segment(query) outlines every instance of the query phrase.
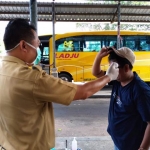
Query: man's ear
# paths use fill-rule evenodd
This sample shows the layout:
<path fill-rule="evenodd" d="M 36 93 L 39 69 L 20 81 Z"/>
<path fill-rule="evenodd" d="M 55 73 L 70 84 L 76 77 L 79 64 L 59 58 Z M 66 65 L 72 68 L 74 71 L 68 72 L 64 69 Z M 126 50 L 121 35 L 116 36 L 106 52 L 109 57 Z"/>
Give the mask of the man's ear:
<path fill-rule="evenodd" d="M 128 64 L 125 64 L 124 68 L 125 72 L 128 72 L 130 69 Z"/>
<path fill-rule="evenodd" d="M 20 50 L 24 52 L 27 52 L 26 46 L 26 42 L 23 40 L 21 40 L 20 43 Z"/>

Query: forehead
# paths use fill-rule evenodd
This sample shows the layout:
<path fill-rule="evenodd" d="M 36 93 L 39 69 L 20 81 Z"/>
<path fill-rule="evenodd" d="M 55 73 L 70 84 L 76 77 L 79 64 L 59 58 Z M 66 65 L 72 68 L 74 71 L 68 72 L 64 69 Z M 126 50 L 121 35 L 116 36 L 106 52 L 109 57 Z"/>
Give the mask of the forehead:
<path fill-rule="evenodd" d="M 38 37 L 37 32 L 33 30 L 31 30 L 36 40 Z"/>
<path fill-rule="evenodd" d="M 114 62 L 118 63 L 116 60 L 111 60 L 110 62 L 109 60 L 109 65 L 112 65 L 110 64 Z M 120 66 L 118 66 L 119 70 L 121 68 L 124 68 L 119 65 L 121 64 L 117 64 Z"/>
<path fill-rule="evenodd" d="M 110 60 L 109 63 L 110 64 L 113 62 L 119 63 L 115 60 Z"/>
<path fill-rule="evenodd" d="M 32 30 L 34 37 L 33 43 L 34 42 L 36 42 L 38 45 L 40 42 L 40 40 L 39 39 L 36 31 Z"/>

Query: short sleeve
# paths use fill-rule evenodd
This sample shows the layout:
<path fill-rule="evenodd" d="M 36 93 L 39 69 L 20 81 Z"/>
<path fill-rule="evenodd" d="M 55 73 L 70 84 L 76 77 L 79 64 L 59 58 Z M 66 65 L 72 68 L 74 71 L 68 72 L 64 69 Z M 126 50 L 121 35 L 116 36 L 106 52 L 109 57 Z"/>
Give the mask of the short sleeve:
<path fill-rule="evenodd" d="M 137 97 L 136 103 L 137 105 L 137 109 L 141 116 L 143 120 L 143 121 L 148 122 L 150 122 L 150 89 L 148 86 L 147 88 L 141 89 L 142 90 L 137 93 L 139 93 Z"/>
<path fill-rule="evenodd" d="M 37 78 L 34 85 L 33 91 L 33 95 L 36 102 L 36 103 L 47 102 L 53 102 L 66 105 L 69 105 L 72 101 L 75 95 L 77 89 L 77 85 L 70 82 L 63 81 L 62 79 L 56 78 L 43 72 L 44 73 L 40 73 L 40 74 Z"/>

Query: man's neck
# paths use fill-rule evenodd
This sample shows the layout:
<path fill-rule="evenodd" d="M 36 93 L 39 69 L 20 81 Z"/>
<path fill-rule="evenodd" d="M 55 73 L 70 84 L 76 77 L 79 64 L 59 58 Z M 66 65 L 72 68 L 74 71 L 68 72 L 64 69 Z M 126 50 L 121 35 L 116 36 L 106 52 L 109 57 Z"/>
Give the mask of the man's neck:
<path fill-rule="evenodd" d="M 132 71 L 127 78 L 125 78 L 127 79 L 122 82 L 121 83 L 122 86 L 126 86 L 128 84 L 132 81 L 134 77 L 134 73 Z"/>
<path fill-rule="evenodd" d="M 21 56 L 21 52 L 20 54 L 18 49 L 15 49 L 9 52 L 6 52 L 6 56 L 12 56 L 17 58 L 25 62 L 25 61 L 22 55 Z"/>

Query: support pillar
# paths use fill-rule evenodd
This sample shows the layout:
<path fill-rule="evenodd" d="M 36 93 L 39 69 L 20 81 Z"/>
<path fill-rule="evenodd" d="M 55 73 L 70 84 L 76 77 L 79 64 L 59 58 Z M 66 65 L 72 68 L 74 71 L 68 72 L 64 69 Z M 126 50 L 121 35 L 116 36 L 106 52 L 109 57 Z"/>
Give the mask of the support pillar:
<path fill-rule="evenodd" d="M 53 44 L 53 68 L 51 69 L 51 73 L 54 77 L 58 77 L 58 74 L 56 66 L 56 54 L 55 41 L 55 20 L 56 22 L 55 17 L 55 4 L 54 0 L 53 0 L 52 5 L 52 32 L 53 34 L 52 38 Z"/>
<path fill-rule="evenodd" d="M 118 2 L 118 29 L 117 33 L 118 31 L 117 36 L 117 49 L 121 48 L 120 47 L 120 15 L 121 17 L 120 8 L 120 0 Z"/>
<path fill-rule="evenodd" d="M 30 0 L 29 6 L 30 10 L 30 21 L 36 28 L 37 30 L 37 0 Z"/>

